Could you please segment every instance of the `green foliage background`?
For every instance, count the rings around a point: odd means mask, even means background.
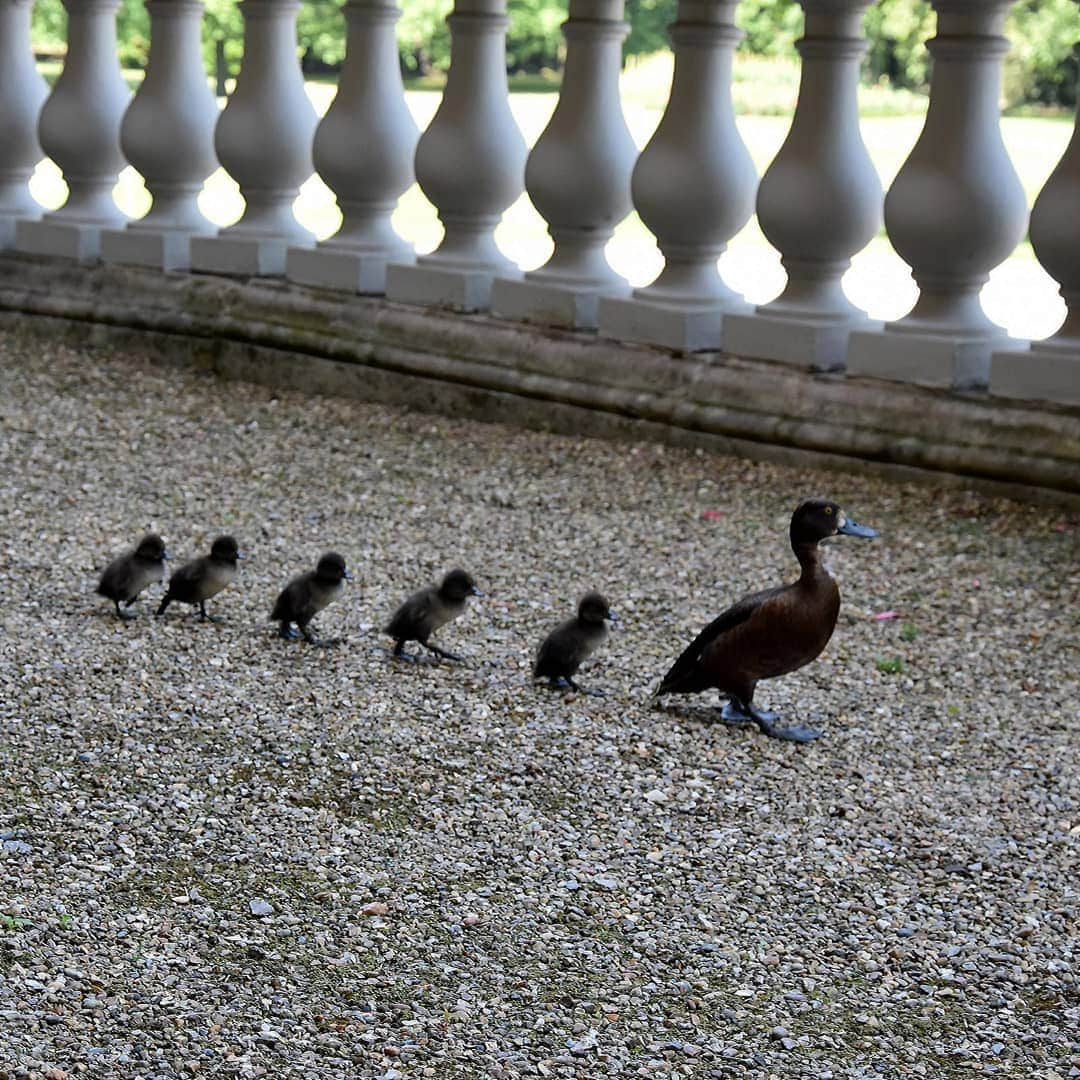
[[[1010,10],[1007,31],[1013,46],[1005,65],[1006,104],[1036,103],[1075,106],[1080,78],[1080,8],[1074,0],[1021,0]],[[868,81],[884,79],[896,86],[917,89],[925,86],[928,68],[924,42],[933,32],[935,18],[928,0],[880,0],[866,11],[865,26],[870,45],[864,68]],[[557,71],[561,65],[562,41],[559,28],[566,15],[565,0],[509,0],[508,67],[511,72]],[[403,14],[397,26],[402,66],[405,74],[424,75],[447,68],[451,43],[445,20],[452,0],[403,0]],[[747,35],[740,48],[752,54],[792,57],[803,23],[802,11],[795,0],[741,0],[736,19]],[[334,70],[344,58],[344,24],[338,0],[305,0],[301,6],[297,29],[307,71]],[[204,39],[208,66],[220,59],[234,75],[242,55],[242,18],[236,0],[206,0]],[[631,29],[625,45],[627,56],[648,54],[667,47],[666,28],[675,17],[676,0],[626,0],[626,17]],[[126,66],[144,66],[149,48],[149,22],[144,0],[122,0],[117,20],[121,57]],[[66,18],[60,0],[36,0],[33,13],[35,47],[46,51],[61,48],[66,37]]]

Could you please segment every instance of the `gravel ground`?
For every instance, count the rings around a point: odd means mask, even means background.
[[[688,451],[549,436],[340,400],[312,399],[151,365],[145,357],[59,348],[11,335],[0,338],[0,1078],[127,1077],[946,1077],[984,1074],[1048,1079],[1078,1075],[1076,923],[1079,522],[1062,512],[864,477],[785,469]],[[759,699],[827,733],[806,747],[715,724],[712,697],[658,711],[648,695],[688,638],[737,595],[793,576],[785,529],[793,505],[809,494],[830,495],[883,536],[830,549],[845,600],[835,638],[818,663],[760,690]],[[126,625],[92,592],[104,563],[152,527],[185,559],[229,529],[251,554],[236,584],[209,605],[225,621],[201,625],[182,604],[155,622],[156,586]],[[394,664],[378,630],[401,597],[460,562],[487,594],[438,637],[466,663]],[[580,677],[607,698],[555,695],[527,683],[532,650],[590,586],[606,592],[623,620]],[[330,546],[345,552],[357,579],[313,627],[348,640],[335,650],[278,641],[266,617],[278,588]]]

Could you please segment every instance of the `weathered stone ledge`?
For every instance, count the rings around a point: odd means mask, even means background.
[[[1080,504],[1080,410],[1039,402],[1006,401],[975,393],[949,393],[872,379],[807,373],[783,365],[716,354],[677,355],[576,334],[302,288],[274,279],[245,280],[111,266],[83,267],[66,261],[5,254],[0,257],[0,324],[56,333],[80,343],[103,342],[146,349],[156,356],[201,365],[227,376],[318,393],[339,394],[555,430],[701,445],[756,458],[854,470],[870,467],[899,477],[971,486],[1004,494]]]

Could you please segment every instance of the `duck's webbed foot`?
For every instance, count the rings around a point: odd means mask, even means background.
[[[290,622],[282,621],[280,625],[279,633],[279,637],[284,640],[291,641],[296,640],[299,636],[299,632]]]
[[[724,708],[721,715],[725,722],[737,724],[754,723],[764,735],[781,740],[803,743],[814,741],[823,735],[821,731],[800,725],[787,727],[776,724],[779,714],[768,710],[760,710],[733,697]]]
[[[127,610],[133,601],[127,601],[125,609],[121,609],[119,601],[114,601],[116,613],[119,618],[124,621],[128,621],[133,620],[137,617],[135,613]]]
[[[404,647],[405,645],[405,640],[396,640],[395,645],[392,651],[392,659],[415,663],[419,661],[419,656],[415,654],[406,652]]]
[[[725,705],[721,708],[720,717],[723,723],[733,726],[742,726],[758,722],[755,716],[755,712],[768,723],[778,719],[778,714],[767,711],[760,711],[749,708],[739,699],[732,696]]]
[[[822,736],[823,732],[801,725],[794,725],[787,727],[777,725],[774,721],[778,718],[777,714],[758,710],[751,705],[749,707],[754,721],[762,733],[769,737],[787,741],[802,743],[814,741]]]

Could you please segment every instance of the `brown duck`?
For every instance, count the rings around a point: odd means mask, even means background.
[[[761,591],[740,599],[709,624],[680,656],[663,679],[655,695],[697,693],[714,687],[730,697],[721,715],[729,723],[755,723],[767,736],[801,742],[817,738],[822,733],[805,727],[777,727],[775,714],[755,708],[752,701],[757,681],[785,675],[808,664],[822,652],[835,629],[841,598],[835,581],[823,565],[820,541],[839,534],[866,538],[878,536],[876,530],[852,522],[836,503],[815,498],[802,503],[793,514],[790,527],[790,543],[801,568],[801,576],[793,583]]]

